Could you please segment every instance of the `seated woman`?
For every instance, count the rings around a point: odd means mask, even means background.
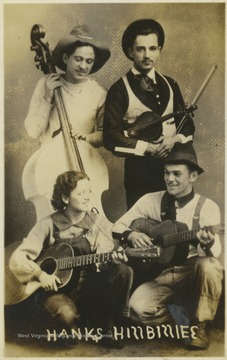
[[[128,316],[128,301],[132,280],[132,271],[124,262],[128,260],[124,254],[114,251],[112,255],[112,262],[105,262],[82,267],[71,277],[70,286],[61,286],[61,280],[55,273],[49,274],[42,269],[35,260],[43,250],[62,243],[70,244],[73,249],[75,255],[84,255],[94,253],[112,252],[115,248],[111,232],[112,224],[103,216],[89,211],[89,206],[91,190],[88,176],[82,172],[68,171],[58,176],[53,190],[52,205],[58,211],[38,221],[25,239],[12,255],[9,262],[10,270],[21,283],[28,283],[34,280],[40,282],[40,288],[35,294],[36,301],[32,305],[38,304],[48,329],[57,329],[57,333],[63,329],[69,331],[82,325],[81,320],[86,318],[86,326],[98,327],[102,328],[102,334],[110,334],[103,339],[103,343],[108,346],[117,346],[111,335],[111,327],[123,316]]]

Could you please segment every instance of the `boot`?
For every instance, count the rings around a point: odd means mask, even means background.
[[[189,348],[193,350],[204,350],[208,348],[210,343],[210,335],[209,337],[210,329],[210,325],[211,325],[209,321],[206,321],[202,322],[198,322],[197,327],[199,327],[195,330],[196,334],[196,336],[193,340],[192,338],[190,345],[189,343]]]

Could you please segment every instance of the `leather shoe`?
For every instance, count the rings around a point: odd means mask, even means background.
[[[195,338],[193,338],[188,346],[190,350],[204,350],[208,348],[210,343],[209,335],[210,329],[210,322],[206,321],[202,322],[199,322],[197,325],[197,329],[195,329],[195,334],[196,332]]]

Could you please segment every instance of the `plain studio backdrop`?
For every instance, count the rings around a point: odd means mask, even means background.
[[[198,179],[196,186],[198,192],[213,199],[220,206],[222,214],[222,222],[224,222],[224,62],[224,39],[225,3],[139,3],[59,4],[4,4],[4,75],[5,149],[5,232],[6,244],[23,239],[37,220],[34,206],[31,202],[25,201],[22,186],[22,175],[25,164],[34,152],[39,148],[38,141],[28,137],[24,128],[24,123],[33,91],[39,79],[44,74],[35,67],[34,56],[30,49],[30,32],[33,24],[42,24],[47,32],[43,41],[50,44],[52,50],[60,38],[69,33],[74,26],[80,24],[87,24],[96,38],[105,42],[111,50],[111,58],[99,72],[92,76],[108,89],[121,76],[129,70],[131,63],[124,55],[121,48],[121,38],[126,27],[133,21],[140,18],[153,18],[161,23],[165,31],[165,42],[157,68],[160,72],[177,80],[185,100],[190,105],[213,65],[217,64],[217,69],[198,102],[198,108],[195,113],[196,132],[194,142],[200,165],[206,170]],[[117,220],[126,210],[125,194],[123,181],[124,161],[102,148],[100,151],[106,161],[109,170],[110,184],[109,190],[103,195],[103,206],[107,217],[112,221]]]

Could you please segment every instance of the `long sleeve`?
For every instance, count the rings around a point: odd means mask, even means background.
[[[28,235],[19,246],[13,253],[9,261],[9,267],[14,275],[20,282],[24,283],[32,280],[35,276],[41,272],[39,265],[34,261],[39,255],[43,248],[44,241],[49,235],[51,239],[53,227],[51,217],[46,217],[48,218],[41,219],[32,229]]]
[[[131,208],[128,212],[127,212],[114,224],[112,229],[113,233],[122,233],[125,231],[130,230],[130,226],[133,221],[140,218],[147,219],[151,219],[161,221],[160,212],[160,207],[161,201],[164,191],[160,191],[162,192],[150,193],[145,195],[140,198]]]
[[[49,126],[50,116],[54,117],[54,122],[56,123],[56,127],[59,127],[59,123],[56,111],[53,105],[49,103],[44,99],[45,91],[45,85],[46,77],[42,77],[38,82],[32,96],[29,108],[28,113],[25,120],[25,128],[29,136],[34,139],[38,138],[46,132]]]
[[[221,241],[219,231],[220,227],[221,219],[220,209],[219,209],[218,205],[211,200],[207,198],[201,210],[200,219],[200,224],[201,228],[206,227],[213,227],[215,239],[214,244],[211,249],[212,253],[213,253],[214,257],[219,257],[221,253],[222,249]],[[198,255],[204,255],[204,253],[200,246],[199,246],[197,250],[198,251]]]
[[[87,82],[76,84],[69,83],[62,78],[63,84],[61,88],[61,93],[67,117],[72,129],[87,135],[86,136],[86,140],[93,146],[98,147],[103,145],[103,128],[104,106],[107,91],[95,81],[88,78]],[[44,99],[46,78],[42,77],[38,82],[31,100],[28,113],[25,122],[25,127],[29,136],[33,138],[39,138],[40,142],[44,143],[50,140],[55,132],[60,129],[60,123],[58,113],[55,104],[50,104]]]
[[[102,92],[100,92],[100,98],[97,103],[97,108],[95,122],[95,131],[91,133],[86,135],[86,141],[87,141],[92,145],[95,147],[103,146],[103,128],[104,114],[104,110],[106,97],[106,93],[105,89],[101,88],[102,90]]]
[[[104,122],[103,135],[104,145],[106,149],[113,152],[116,146],[123,147],[135,148],[137,140],[128,138],[125,137],[123,132],[124,128],[123,123],[123,118],[127,110],[128,104],[128,95],[123,83],[123,79],[121,79],[112,86],[108,92],[105,105]]]

